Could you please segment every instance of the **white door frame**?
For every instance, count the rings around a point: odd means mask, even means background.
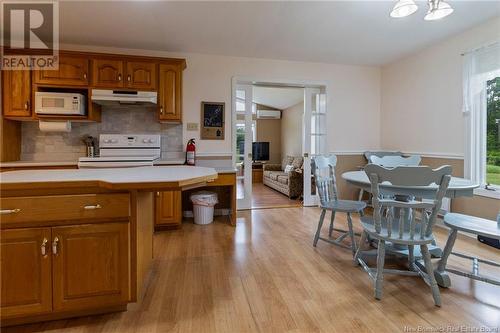
[[[253,85],[267,85],[271,86],[276,85],[277,87],[281,86],[285,86],[305,88],[319,88],[325,91],[325,95],[328,90],[328,85],[326,81],[304,80],[276,79],[270,78],[239,76],[233,76],[231,80],[232,99],[231,108],[231,119],[232,139],[231,143],[232,149],[232,164],[234,168],[236,165],[236,133],[235,128],[237,119],[236,114],[236,89],[238,85],[250,84]],[[309,111],[309,119],[308,123],[310,124],[311,120],[311,115]],[[237,209],[250,209],[243,207],[237,207]],[[303,151],[303,154],[308,152]],[[326,107],[328,111],[328,106],[326,106]],[[250,179],[250,185],[252,180]],[[250,176],[251,178],[251,171]]]
[[[244,191],[243,198],[239,199],[237,197],[237,207],[240,209],[251,209],[252,195],[252,144],[253,140],[252,131],[253,116],[252,115],[253,93],[253,85],[246,83],[238,83],[233,88],[233,97],[232,106],[234,113],[232,116],[232,138],[233,152],[232,157],[233,163],[233,167],[236,167],[236,124],[242,122],[237,120],[236,109],[236,91],[240,90],[245,92],[245,114],[244,118],[245,130],[244,153],[243,162],[243,189]]]

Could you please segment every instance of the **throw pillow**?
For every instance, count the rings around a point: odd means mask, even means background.
[[[288,173],[294,170],[294,169],[293,165],[286,165],[284,171],[286,173]]]

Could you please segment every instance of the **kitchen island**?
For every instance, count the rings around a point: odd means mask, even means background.
[[[1,217],[1,316],[2,326],[108,312],[126,310],[128,303],[141,301],[146,286],[153,254],[154,191],[185,190],[207,186],[219,177],[214,168],[178,166],[111,169],[79,169],[11,171],[1,173],[0,201]]]

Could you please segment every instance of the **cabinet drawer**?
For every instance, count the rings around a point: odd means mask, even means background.
[[[0,198],[1,220],[1,225],[23,222],[36,222],[66,220],[81,220],[126,217],[130,215],[128,194],[87,194],[83,195],[67,195],[26,197]]]

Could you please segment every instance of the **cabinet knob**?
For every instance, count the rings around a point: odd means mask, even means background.
[[[121,81],[122,79],[122,75],[120,74],[118,74],[118,81]]]
[[[28,110],[29,108],[29,101],[26,101],[24,107],[25,110]]]
[[[86,79],[87,79],[87,73],[83,73],[83,78]]]
[[[48,241],[47,238],[43,238],[43,240],[41,246],[41,252],[42,256],[46,256],[47,255],[46,250],[46,245]]]
[[[52,253],[55,255],[59,254],[58,253],[58,246],[59,238],[56,236],[53,241],[52,244]]]
[[[163,114],[163,107],[160,107],[160,114]]]
[[[95,204],[97,205],[89,205],[82,207],[86,210],[93,210],[100,209],[103,207],[99,204]]]
[[[0,210],[0,215],[13,214],[18,213],[22,210],[17,208],[15,209],[10,209]]]
[[[127,77],[127,81],[130,82],[131,80],[131,75],[128,75]]]

